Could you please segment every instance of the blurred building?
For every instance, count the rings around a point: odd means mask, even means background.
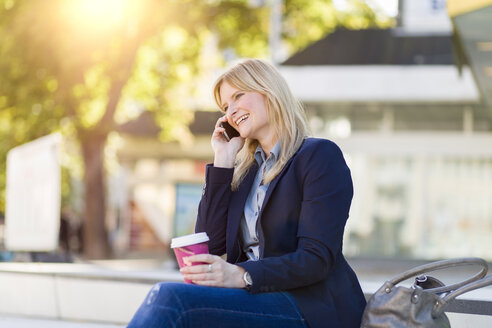
[[[210,141],[210,131],[219,116],[219,112],[204,112],[196,111],[194,121],[189,125],[190,132],[195,136],[192,143],[184,144],[177,142],[161,142],[158,137],[159,129],[155,123],[153,115],[149,112],[145,112],[137,119],[121,126],[118,131],[122,137],[122,144],[117,153],[120,168],[110,179],[110,205],[112,216],[112,241],[117,253],[136,252],[161,252],[168,249],[171,237],[187,234],[193,232],[197,211],[197,206],[201,196],[204,182],[205,166],[213,157]]]
[[[395,28],[386,30],[339,30],[289,58],[279,67],[295,94],[305,105],[314,135],[334,140],[340,145],[352,170],[355,194],[345,240],[345,253],[351,256],[404,256],[420,258],[435,258],[463,256],[482,256],[492,261],[492,116],[470,64],[460,60],[461,49],[445,6],[445,1],[431,0],[400,1],[399,25]],[[192,144],[160,143],[152,117],[147,114],[121,128],[124,143],[118,153],[121,168],[118,191],[113,203],[122,208],[114,242],[120,250],[142,249],[138,240],[151,238],[139,233],[142,223],[153,232],[153,249],[166,248],[172,236],[191,233],[204,179],[205,163],[212,160],[210,134],[219,112],[197,111],[190,129],[196,138]],[[128,211],[130,204],[134,210]]]
[[[492,260],[492,124],[490,108],[486,105],[470,66],[459,62],[459,39],[453,36],[452,25],[446,10],[445,1],[400,1],[399,26],[386,30],[339,30],[288,59],[283,66],[283,73],[306,105],[315,135],[335,140],[343,149],[352,171],[355,187],[355,194],[345,242],[345,253],[355,256],[405,256],[421,258],[434,258],[464,256],[481,256]]]

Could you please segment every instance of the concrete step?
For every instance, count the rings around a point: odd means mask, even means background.
[[[162,281],[183,282],[181,274],[174,267],[174,262],[165,263],[161,261],[127,260],[125,261],[102,261],[90,263],[60,264],[56,263],[0,263],[0,328],[43,327],[123,327],[131,318],[154,283]],[[360,262],[353,265],[361,281],[362,287],[367,296],[374,293],[385,281],[393,276],[393,272],[375,272],[372,267],[374,263],[368,265]],[[492,328],[492,315],[478,315],[459,310],[448,313],[453,328]],[[488,287],[462,295],[459,299],[467,301],[473,306],[473,301],[479,301],[488,308],[492,301],[492,287]],[[415,263],[406,263],[394,270],[398,272],[413,266]],[[452,281],[467,276],[469,272],[463,272],[453,277]]]
[[[99,323],[87,322],[75,321],[71,321],[53,320],[29,317],[24,317],[4,316],[0,315],[0,328],[124,328],[126,325],[119,325]]]
[[[84,321],[119,324],[126,324],[131,318],[147,294],[153,284],[160,281],[183,281],[180,273],[175,270],[116,270],[92,264],[59,264],[37,263],[0,263],[0,314],[19,316],[32,316],[40,318],[74,321]]]

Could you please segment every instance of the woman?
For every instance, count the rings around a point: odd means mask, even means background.
[[[342,254],[342,239],[353,193],[350,172],[338,147],[328,140],[307,138],[307,125],[303,109],[291,92],[285,81],[273,66],[261,60],[249,59],[234,66],[217,79],[214,89],[215,100],[225,115],[217,121],[212,137],[212,146],[215,155],[213,165],[207,165],[206,182],[199,207],[196,232],[206,232],[210,238],[208,254],[189,256],[188,261],[206,263],[180,269],[185,277],[195,284],[161,283],[153,288],[128,327],[322,327],[351,328],[359,327],[365,300],[356,276]],[[221,123],[227,122],[239,132],[240,136],[227,141]],[[222,256],[227,253],[227,262]]]

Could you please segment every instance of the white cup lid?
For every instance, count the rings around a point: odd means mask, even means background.
[[[173,238],[171,242],[171,248],[174,248],[197,244],[209,241],[209,238],[206,232],[201,232],[199,233],[191,234],[179,237]]]

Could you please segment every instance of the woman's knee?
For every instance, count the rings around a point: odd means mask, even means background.
[[[183,288],[185,288],[186,284],[179,283],[161,282],[155,284],[151,289],[148,294],[145,300],[145,305],[158,305],[162,307],[170,307],[174,308],[178,306],[178,311],[181,306],[180,296],[182,293]]]
[[[156,283],[151,289],[137,312],[136,312],[128,326],[130,328],[164,327],[177,327],[175,324],[178,320],[182,311],[182,307],[180,299],[180,289],[183,284],[173,283]]]

